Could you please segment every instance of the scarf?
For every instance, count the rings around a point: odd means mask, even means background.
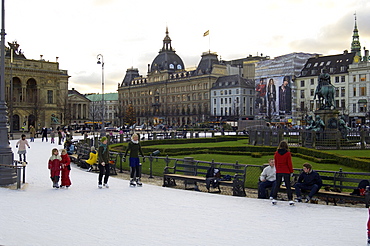
[[[103,147],[103,152],[104,154],[107,149],[107,144],[102,144],[98,147]]]

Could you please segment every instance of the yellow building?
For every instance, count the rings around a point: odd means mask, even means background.
[[[64,124],[65,119],[68,90],[68,81],[69,77],[67,71],[59,69],[58,56],[55,62],[45,61],[42,56],[37,60],[27,59],[21,51],[17,42],[9,43],[9,47],[6,47],[5,66],[6,96],[6,100],[8,108],[9,118],[11,129],[15,131],[23,130],[27,131],[32,124],[37,130],[45,126],[55,128]]]

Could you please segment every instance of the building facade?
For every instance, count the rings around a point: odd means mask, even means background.
[[[6,49],[5,65],[6,99],[8,108],[10,125],[11,131],[28,130],[31,125],[38,129],[45,127],[57,127],[65,124],[65,117],[67,109],[68,81],[69,77],[67,71],[59,69],[59,63],[46,61],[42,57],[38,60],[27,59],[21,51],[17,42],[12,42]]]
[[[254,87],[254,80],[249,80],[245,79],[238,75],[231,75],[219,77],[212,87],[210,92],[211,98],[211,110],[212,108],[211,116],[213,117],[213,121],[236,121],[250,119],[254,119],[254,111],[253,107],[255,98]]]
[[[123,119],[128,114],[127,109],[132,107],[135,115],[137,125],[145,124],[149,125],[166,124],[170,126],[178,126],[193,125],[210,120],[210,90],[214,82],[221,76],[227,75],[226,66],[219,61],[217,53],[207,52],[203,53],[200,61],[197,67],[193,70],[187,71],[183,62],[172,47],[171,40],[166,29],[166,35],[163,41],[163,46],[159,53],[148,68],[148,73],[146,77],[140,76],[137,69],[132,68],[127,70],[125,77],[118,89],[120,111]]]
[[[78,129],[83,126],[84,126],[86,121],[90,121],[89,114],[90,107],[91,101],[73,88],[71,89],[73,90],[69,90],[68,93],[67,113],[66,114],[66,123],[76,129]]]
[[[105,126],[119,126],[122,124],[120,123],[119,110],[118,93],[104,93],[104,117],[102,118],[102,112],[103,114],[102,106],[103,108],[102,101],[102,94],[94,94],[86,95],[86,97],[91,103],[88,111],[89,119],[90,119],[87,123],[87,125],[91,125],[94,121],[96,126],[102,124],[102,120],[103,118]]]

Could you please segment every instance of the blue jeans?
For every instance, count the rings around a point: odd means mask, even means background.
[[[270,181],[266,180],[264,181],[259,183],[258,190],[258,198],[262,198],[263,199],[267,198],[266,192],[266,188],[272,187],[270,195],[271,197],[274,192],[275,186],[275,181]]]
[[[299,197],[301,197],[301,190],[305,190],[310,191],[309,195],[308,195],[310,199],[315,195],[320,188],[317,184],[311,185],[307,185],[303,183],[296,183],[294,186],[296,192],[296,196]]]

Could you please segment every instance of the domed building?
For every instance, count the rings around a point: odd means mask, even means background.
[[[146,124],[151,125],[164,124],[170,126],[190,126],[211,120],[210,100],[211,100],[210,90],[219,77],[228,75],[227,66],[219,60],[217,54],[209,51],[202,54],[201,59],[197,67],[191,70],[186,70],[183,61],[173,48],[167,27],[163,41],[163,45],[158,54],[153,61],[148,67],[147,76],[140,75],[137,68],[133,68],[127,69],[125,77],[118,87],[119,104],[119,110],[118,115],[121,121],[120,125],[129,124],[134,122],[138,125]]]

